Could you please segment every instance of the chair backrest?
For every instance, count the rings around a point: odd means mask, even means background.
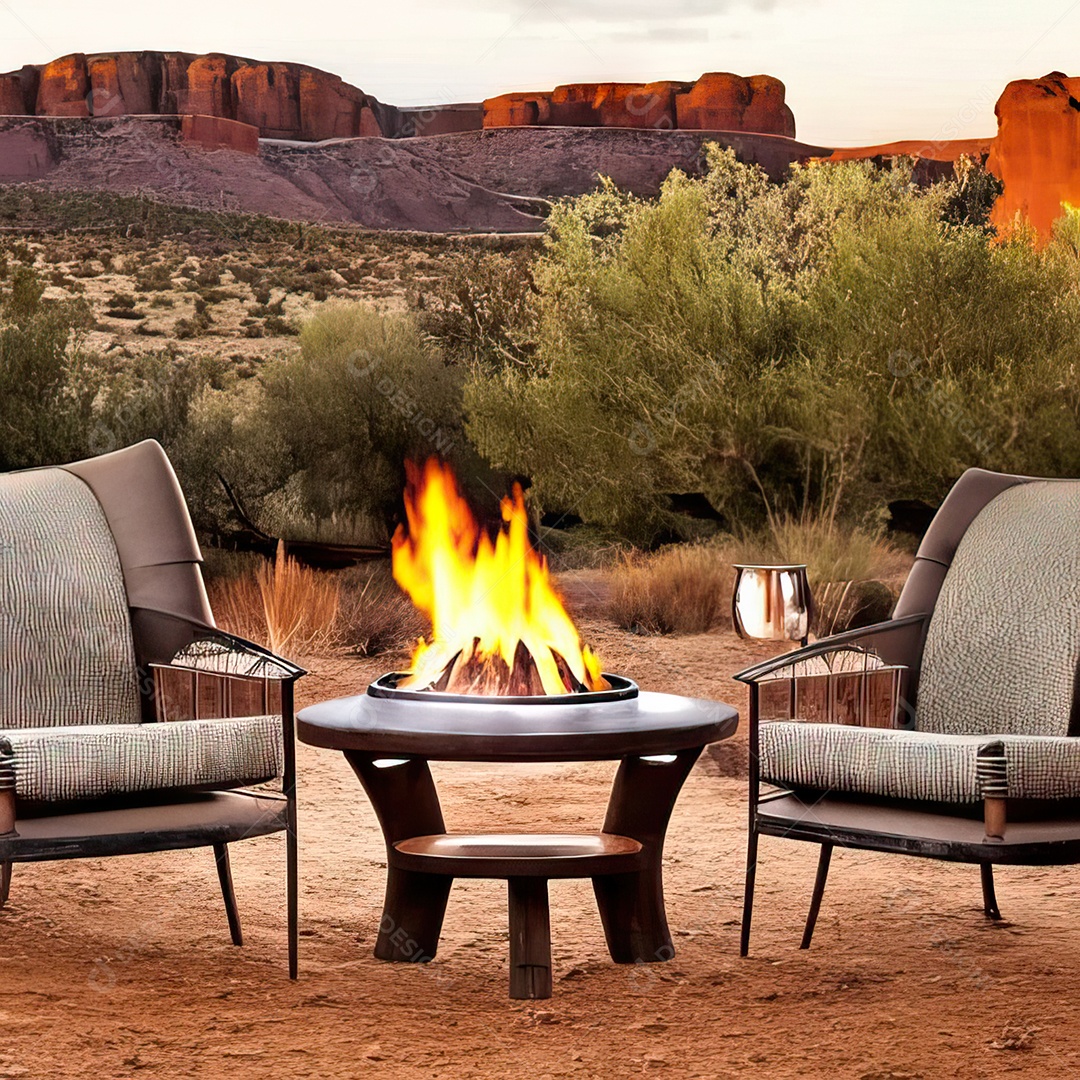
[[[115,723],[138,723],[141,718],[130,612],[118,552],[105,514],[87,483],[61,468],[52,468],[0,475],[0,729]]]
[[[933,608],[922,657],[916,723],[920,730],[960,734],[1077,734],[1080,721],[1078,674],[1080,667],[1080,481],[1033,480],[1012,485],[990,499],[976,515],[960,539]]]

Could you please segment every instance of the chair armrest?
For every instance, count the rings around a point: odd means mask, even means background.
[[[303,668],[250,641],[216,628],[207,627],[205,633],[177,651],[167,667],[190,669],[205,673],[215,673],[237,677],[249,677],[281,681],[297,679],[307,673]]]
[[[302,668],[249,641],[213,628],[206,628],[205,633],[177,651],[169,664],[148,664],[153,680],[154,711],[158,721],[226,718],[277,713],[283,710],[282,685],[290,685],[307,672]]]
[[[809,645],[746,668],[733,676],[735,680],[750,684],[760,683],[772,679],[794,678],[804,674],[818,674],[820,670],[810,669],[785,675],[782,670],[839,652],[852,652],[872,653],[886,662],[900,666],[910,666],[910,655],[905,647],[913,639],[917,640],[921,635],[928,618],[927,614],[915,614],[826,637]]]

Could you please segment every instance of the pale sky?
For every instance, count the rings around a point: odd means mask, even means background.
[[[513,90],[550,89],[563,82],[690,80],[707,71],[773,75],[784,81],[800,139],[825,145],[859,145],[904,138],[978,137],[995,133],[994,102],[1009,79],[1038,77],[1054,69],[1080,75],[1080,0],[575,0],[405,0],[343,3],[332,0],[203,0],[88,3],[84,0],[0,0],[0,72],[70,53],[144,49],[227,52],[259,59],[304,62],[332,72],[384,101],[402,106],[474,100]]]

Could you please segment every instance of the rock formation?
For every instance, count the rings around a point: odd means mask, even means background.
[[[306,65],[290,63],[266,63],[219,53],[202,55],[149,51],[65,56],[43,66],[0,75],[0,115],[28,115],[93,118],[141,115],[203,116],[248,124],[264,138],[312,141],[363,136],[392,137],[477,130],[482,127],[482,107],[479,103],[437,106],[426,109],[399,109],[381,102],[334,75]]]
[[[780,80],[763,75],[747,78],[725,73],[704,74],[694,83],[679,82],[572,84],[558,87],[552,92],[506,94],[484,101],[484,127],[550,126],[623,127],[659,130],[680,129],[751,132],[795,137],[794,115],[784,101],[785,89]]]
[[[24,98],[21,76],[17,73],[0,75],[0,115],[24,115],[27,111]]]
[[[836,149],[828,156],[816,160],[835,162],[855,160],[868,160],[879,166],[886,166],[896,158],[907,158],[913,161],[912,179],[918,184],[924,185],[955,176],[955,162],[965,156],[985,163],[993,142],[992,138],[950,140],[905,140],[865,147],[849,147]]]
[[[466,132],[488,127],[545,126],[715,130],[794,136],[794,119],[784,100],[784,84],[771,77],[707,73],[693,83],[680,82],[567,84],[545,93],[503,95],[483,102],[396,109],[331,74],[302,64],[263,62],[217,53],[144,52],[66,55],[43,66],[0,75],[0,115],[98,118],[131,115],[196,115],[236,121],[254,127],[262,138],[311,141],[368,136],[393,138]]]
[[[1032,226],[1043,241],[1051,237],[1053,221],[1063,214],[1062,202],[1080,206],[1080,78],[1069,78],[1058,71],[1036,80],[1019,80],[1009,83],[997,102],[998,132],[986,167],[1003,182],[1004,190],[993,208],[992,221],[1005,234],[1013,229],[1018,215]]]
[[[173,104],[175,113],[191,115],[203,115],[211,117],[233,118],[235,114],[233,104],[232,77],[238,66],[236,59],[220,54],[210,54],[195,58],[186,68],[182,76],[177,70],[172,102],[162,101],[162,105]]]
[[[89,81],[86,57],[81,54],[72,54],[47,63],[41,70],[37,99],[36,112],[40,115],[78,117],[87,117],[91,116],[89,102]]]

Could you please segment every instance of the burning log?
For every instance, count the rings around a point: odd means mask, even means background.
[[[458,653],[429,688],[434,691],[456,694],[495,696],[543,696],[547,694],[537,665],[524,642],[519,641],[515,650],[513,664],[509,665],[499,656],[484,656],[480,649],[480,638],[474,638],[471,647]],[[576,677],[565,660],[556,652],[551,652],[563,684],[564,693],[581,693],[589,691],[590,687]],[[608,689],[608,682],[602,678],[591,689]]]

